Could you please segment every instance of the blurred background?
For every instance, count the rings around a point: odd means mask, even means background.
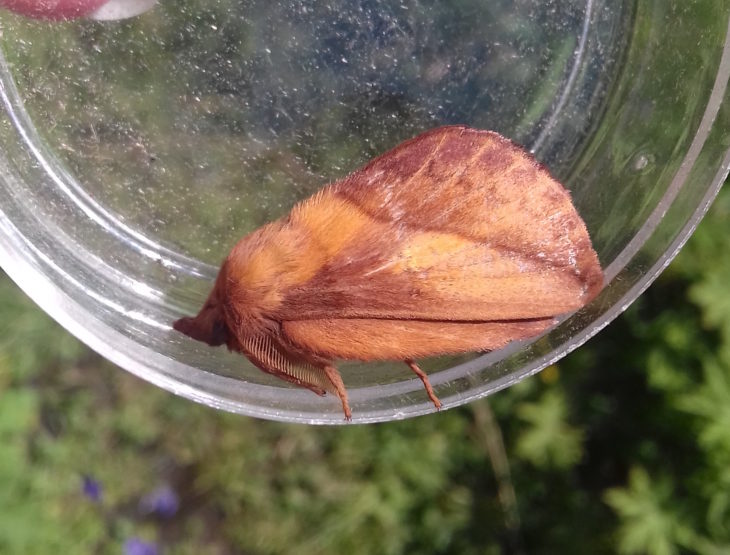
[[[469,406],[402,422],[339,429],[281,424],[221,413],[176,397],[115,368],[83,346],[40,311],[5,277],[0,284],[0,554],[88,553],[138,555],[164,554],[371,553],[587,553],[714,554],[730,552],[730,287],[730,190],[726,186],[679,257],[626,313],[581,348],[531,379]]]
[[[726,186],[679,257],[626,313],[577,351],[529,380],[468,406],[402,422],[341,428],[287,425],[222,413],[175,397],[120,370],[86,348],[36,308],[6,276],[0,283],[0,555],[72,553],[142,555],[324,553],[370,554],[613,553],[631,554],[730,553],[730,191]],[[219,34],[221,16],[210,15],[208,44],[188,28],[185,11],[167,8],[178,17],[125,24],[109,33],[89,22],[51,34],[46,26],[17,23],[0,28],[0,39],[20,87],[30,91],[24,103],[35,120],[51,122],[43,130],[45,143],[64,146],[56,153],[82,182],[95,184],[129,225],[184,244],[190,255],[216,262],[229,246],[220,237],[237,236],[282,212],[334,175],[377,153],[395,136],[407,137],[435,122],[468,120],[486,126],[502,100],[516,103],[504,111],[516,121],[496,121],[529,142],[542,114],[518,109],[525,95],[483,95],[482,91],[522,90],[507,86],[516,75],[544,86],[545,99],[562,77],[512,65],[522,52],[505,47],[510,42],[560,61],[573,53],[575,43],[539,33],[539,22],[552,15],[553,2],[541,2],[545,12],[531,20],[534,30],[503,25],[514,33],[493,43],[503,50],[496,73],[482,75],[440,62],[446,53],[433,52],[433,82],[412,87],[407,96],[368,94],[357,88],[326,95],[327,86],[308,80],[309,59],[289,81],[248,91],[249,78],[280,62],[275,51],[259,57],[254,31],[232,25]],[[389,67],[391,50],[401,49],[400,28],[379,27],[371,32],[393,40],[368,52],[355,47],[355,59],[385,54],[377,72]],[[226,64],[242,43],[258,56],[250,69]],[[459,60],[484,55],[470,50],[476,41],[453,30],[463,49],[445,51]],[[192,51],[201,57],[181,56],[174,75],[154,53]],[[669,141],[682,123],[667,117],[681,106],[651,115],[662,122]],[[675,159],[644,160],[641,171],[674,171]],[[87,57],[67,65],[64,53],[79,51],[108,70],[101,81]],[[312,133],[297,137],[284,116],[311,120]],[[283,102],[304,83],[309,83],[308,105]],[[473,96],[471,104],[453,102],[445,82]],[[697,36],[672,36],[675,49],[690,51]],[[97,127],[98,112],[118,111],[115,125]],[[332,55],[328,66],[339,76],[352,61]],[[636,153],[627,146],[611,162],[630,166]],[[289,41],[290,30],[252,26],[255,30]],[[709,28],[715,12],[699,7],[698,28]],[[149,217],[169,205],[179,208],[178,219]],[[175,117],[168,122],[156,107],[175,102]],[[339,98],[351,98],[362,110],[335,109]],[[479,36],[483,29],[465,16],[460,26]],[[210,2],[211,12],[229,13],[227,2]],[[261,117],[260,129],[248,127],[248,111]],[[168,90],[147,86],[164,73]],[[668,49],[660,63],[669,68],[677,54]],[[98,84],[121,83],[116,97]],[[284,110],[266,94],[278,90]],[[449,3],[457,6],[482,5],[464,0]],[[371,116],[391,123],[373,126]],[[467,111],[486,114],[476,122]],[[595,214],[601,204],[585,202]],[[201,202],[200,190],[214,192]],[[237,87],[214,89],[224,81]],[[252,104],[239,102],[245,92]]]

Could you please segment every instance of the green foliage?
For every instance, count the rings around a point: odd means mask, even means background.
[[[548,390],[535,402],[518,404],[516,408],[516,415],[527,424],[527,429],[516,439],[516,454],[520,457],[539,467],[569,468],[575,465],[581,459],[583,434],[579,428],[572,426],[567,423],[568,404],[562,391]]]
[[[47,317],[31,307],[28,302],[6,278],[0,282],[0,306],[4,323],[0,339],[0,442],[2,449],[0,461],[0,552],[11,554],[43,554],[84,548],[86,539],[104,532],[98,518],[83,507],[66,507],[67,495],[75,489],[78,475],[66,473],[57,476],[50,460],[43,455],[43,438],[39,433],[43,427],[44,405],[48,398],[34,384],[49,378],[62,367],[71,367],[89,357],[87,350]],[[74,452],[73,458],[83,457],[83,452]]]
[[[678,550],[673,540],[679,520],[669,509],[672,493],[671,482],[665,479],[655,484],[643,468],[633,468],[629,475],[629,485],[625,488],[608,489],[605,496],[606,501],[619,515],[623,523],[619,529],[619,552],[627,554],[674,555]]]
[[[698,428],[698,442],[703,449],[717,457],[721,457],[730,463],[730,366],[723,366],[714,361],[708,361],[705,365],[702,383],[690,389],[688,393],[678,397],[678,407],[696,417]]]
[[[660,419],[673,425],[672,435],[656,446],[664,456],[664,460],[642,457],[632,460],[633,464],[643,464],[631,471],[628,485],[610,489],[604,498],[619,516],[619,546],[623,553],[674,553],[683,550],[699,553],[727,553],[730,548],[730,412],[730,356],[730,326],[729,294],[720,277],[726,272],[730,240],[724,232],[730,201],[730,191],[724,189],[706,220],[670,269],[641,303],[645,309],[666,295],[684,295],[685,301],[655,315],[650,309],[642,318],[637,310],[627,315],[643,339],[648,382],[653,398],[658,399],[662,409],[649,420],[660,426]]]
[[[689,290],[689,297],[702,311],[702,322],[704,328],[716,330],[722,335],[719,354],[725,365],[730,365],[730,297],[727,293],[728,276],[730,271],[730,258],[727,253],[727,245],[726,230],[704,226],[697,231],[697,239],[692,243],[693,247],[688,257],[692,257],[703,271],[697,273],[697,278]],[[730,222],[730,197],[726,194],[721,194],[712,208],[712,220]],[[685,272],[692,273],[691,268]],[[704,260],[700,261],[701,256]]]

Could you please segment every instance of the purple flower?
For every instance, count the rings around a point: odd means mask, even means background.
[[[101,499],[102,493],[102,488],[100,483],[88,475],[82,475],[82,491],[85,496],[91,500],[98,503]]]
[[[126,540],[123,547],[124,555],[158,555],[159,553],[156,543],[146,542],[137,537],[133,537]]]
[[[140,501],[139,506],[140,512],[148,514],[153,513],[163,518],[171,518],[178,512],[180,502],[179,498],[175,491],[169,486],[165,485],[157,488],[145,496]]]

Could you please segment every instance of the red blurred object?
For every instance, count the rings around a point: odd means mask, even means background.
[[[29,17],[48,19],[70,19],[82,17],[89,14],[109,0],[0,0],[0,6]]]

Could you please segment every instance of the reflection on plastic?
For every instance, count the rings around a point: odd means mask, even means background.
[[[63,20],[74,19],[83,17],[100,20],[111,20],[122,19],[136,16],[150,9],[156,4],[158,0],[24,0],[0,0],[0,6],[29,17],[40,19]]]

